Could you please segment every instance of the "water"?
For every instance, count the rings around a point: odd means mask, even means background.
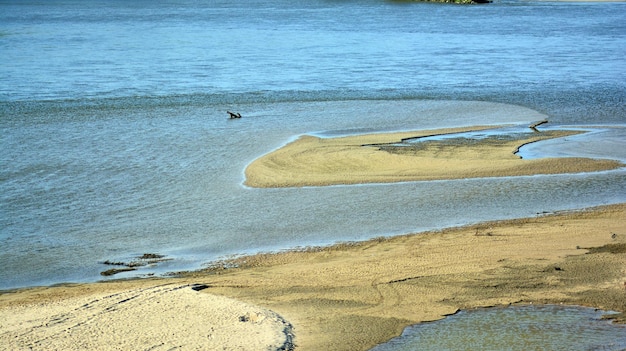
[[[242,185],[247,163],[305,133],[325,136],[483,124],[525,125],[548,117],[550,126],[599,127],[584,136],[534,145],[528,154],[577,156],[583,149],[594,156],[624,160],[626,129],[625,3],[560,3],[503,1],[484,6],[457,6],[379,1],[331,1],[253,0],[242,2],[218,1],[0,1],[0,192],[0,289],[34,285],[101,280],[100,272],[109,268],[102,261],[128,261],[145,253],[160,253],[172,260],[114,277],[138,276],[199,268],[210,261],[229,255],[325,244],[467,224],[480,221],[531,216],[538,212],[564,210],[626,201],[626,170],[584,174],[286,189],[251,189]],[[243,113],[242,120],[227,120],[226,109]]]
[[[331,91],[332,98],[359,97],[366,93],[379,98],[381,90],[390,90],[390,94],[428,94],[434,90],[458,97],[458,93],[488,90],[499,95],[503,89],[540,90],[561,91],[597,85],[622,85],[625,78],[623,4],[574,4],[503,1],[492,5],[467,7],[368,0],[357,1],[253,0],[244,2],[220,1],[202,2],[183,0],[155,4],[148,1],[52,1],[47,2],[2,0],[1,48],[4,62],[0,93],[7,100],[17,100],[187,95],[195,93],[216,94],[250,92],[304,93]]]
[[[431,350],[477,350],[492,351],[507,350],[512,351],[543,350],[562,351],[589,350],[624,350],[626,346],[626,326],[616,325],[600,318],[607,313],[589,308],[548,305],[546,306],[527,306],[483,309],[464,311],[436,322],[420,324],[406,328],[402,335],[386,343],[373,348],[372,351]]]

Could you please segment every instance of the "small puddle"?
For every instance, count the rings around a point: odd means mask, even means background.
[[[372,351],[444,350],[508,350],[512,351],[543,350],[626,350],[626,325],[615,324],[601,316],[612,313],[591,308],[555,305],[528,305],[502,308],[492,308],[463,311],[435,322],[417,324],[406,328],[402,335],[372,349]]]

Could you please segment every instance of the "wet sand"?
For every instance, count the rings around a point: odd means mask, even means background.
[[[305,135],[281,148],[254,160],[245,170],[246,186],[263,188],[282,187],[323,186],[331,185],[453,179],[589,172],[613,169],[624,166],[620,161],[585,158],[548,158],[525,160],[515,154],[522,145],[542,140],[573,135],[582,132],[565,130],[559,131],[537,132],[521,138],[504,139],[490,138],[475,141],[461,138],[416,144],[412,147],[394,147],[393,143],[398,143],[405,139],[414,139],[426,136],[442,135],[467,131],[497,128],[492,126],[476,126],[478,127],[362,135],[334,138],[322,138]]]

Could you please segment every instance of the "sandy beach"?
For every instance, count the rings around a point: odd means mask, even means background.
[[[581,305],[622,312],[616,319],[626,322],[626,203],[581,211],[543,215],[531,218],[481,224],[426,233],[282,253],[256,255],[214,265],[211,269],[165,279],[145,279],[24,289],[0,294],[0,343],[12,350],[151,349],[291,349],[294,342],[298,350],[366,350],[401,333],[404,327],[415,323],[440,319],[461,309],[512,304],[547,303]]]
[[[85,284],[72,284],[7,291],[0,293],[0,345],[9,350],[172,350],[220,349],[255,350],[366,350],[400,334],[410,324],[440,319],[464,309],[515,304],[537,304],[546,303],[580,305],[621,312],[613,318],[620,322],[626,322],[626,203],[578,211],[539,214],[531,218],[485,223],[438,231],[278,253],[258,254],[215,263],[205,270],[184,273],[168,278],[134,279]],[[402,153],[386,150],[384,145],[406,138],[458,131],[446,130],[373,135],[328,139],[306,136],[254,162],[246,171],[248,185],[261,187],[315,185],[364,182],[385,182],[416,179],[435,179],[587,171],[619,167],[620,163],[608,160],[573,159],[522,160],[513,153],[520,144],[535,141],[523,139],[474,143],[436,142],[424,148]],[[568,130],[536,135],[532,138],[546,138],[567,135]]]
[[[137,281],[132,283],[77,286],[27,291],[29,304],[12,304],[11,299],[16,296],[3,295],[2,321],[0,325],[0,344],[7,350],[167,350],[173,349],[196,350],[214,349],[261,350],[287,349],[291,341],[291,326],[280,316],[270,311],[222,296],[200,293],[203,286],[186,284],[175,281],[149,282]]]

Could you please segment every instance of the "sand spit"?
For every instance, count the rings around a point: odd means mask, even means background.
[[[533,133],[523,138],[503,139],[496,138],[473,141],[461,138],[454,140],[434,141],[415,147],[397,147],[391,146],[405,139],[497,128],[493,126],[476,126],[478,127],[362,135],[334,138],[322,138],[306,135],[287,145],[255,160],[247,167],[245,184],[252,187],[268,188],[279,187],[320,186],[346,184],[379,183],[452,179],[588,172],[614,169],[624,166],[620,161],[583,158],[552,158],[524,160],[515,154],[520,146],[541,140],[568,136],[581,133],[580,131],[549,131]]]

